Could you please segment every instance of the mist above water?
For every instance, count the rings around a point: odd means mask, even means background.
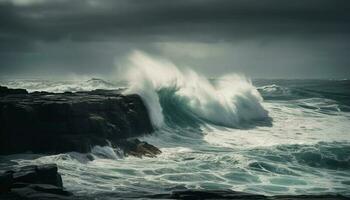
[[[129,56],[130,64],[128,67],[127,75],[129,83],[126,93],[136,93],[141,95],[145,102],[149,110],[153,124],[157,127],[161,127],[164,122],[163,109],[159,98],[164,97],[161,95],[172,95],[173,101],[179,102],[180,106],[184,106],[193,114],[200,119],[220,125],[231,127],[236,127],[242,122],[263,119],[268,117],[268,113],[261,104],[262,98],[257,90],[246,77],[235,74],[231,74],[220,78],[215,82],[211,82],[205,77],[189,69],[181,71],[176,65],[164,59],[159,59],[151,57],[146,54],[139,51],[135,51]],[[165,94],[165,90],[171,93]]]
[[[2,158],[3,163],[8,160],[24,165],[42,163],[57,163],[66,188],[77,194],[86,194],[94,196],[98,199],[104,199],[108,193],[118,193],[125,194],[138,192],[154,194],[172,190],[176,188],[227,189],[270,195],[279,194],[314,194],[333,193],[349,195],[350,159],[350,138],[348,130],[350,129],[350,94],[348,90],[350,84],[349,80],[257,80],[251,81],[244,76],[232,74],[216,79],[209,80],[190,69],[180,70],[176,65],[165,59],[151,56],[136,50],[128,58],[122,79],[109,80],[97,79],[66,81],[40,80],[2,80],[1,84],[11,87],[57,92],[99,89],[114,89],[121,88],[127,94],[136,93],[142,97],[148,109],[153,123],[157,128],[155,132],[141,139],[160,148],[162,152],[157,158],[148,158],[122,157],[118,149],[96,146],[91,153],[95,160],[91,161],[85,155],[74,152],[52,156],[34,155],[14,155]]]

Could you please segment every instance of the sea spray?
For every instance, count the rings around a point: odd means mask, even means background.
[[[269,111],[269,115],[273,120],[273,126],[257,126],[248,128],[226,128],[201,121],[189,105],[188,99],[179,95],[179,85],[171,84],[158,88],[150,81],[154,94],[158,99],[163,119],[163,127],[141,139],[160,148],[164,152],[156,158],[119,157],[115,159],[109,146],[92,154],[94,160],[90,160],[90,155],[73,152],[58,155],[18,154],[0,157],[0,164],[3,168],[12,166],[16,163],[20,166],[56,163],[62,176],[66,189],[79,196],[92,196],[98,199],[109,199],[109,195],[127,198],[126,194],[152,194],[167,193],[175,189],[198,188],[207,190],[224,189],[269,195],[335,194],[350,195],[350,139],[349,135],[350,125],[350,98],[349,81],[321,80],[254,80],[254,85],[259,88],[264,98],[263,107]],[[232,82],[233,76],[207,81],[221,92],[219,88],[232,89],[225,84],[242,83],[242,91],[247,80],[239,75],[244,81]],[[30,83],[32,89],[49,88],[55,84],[52,79],[37,85]],[[29,82],[17,81],[19,89]],[[251,99],[249,95],[243,94],[239,98]],[[61,82],[62,86],[71,86],[70,82]],[[329,109],[338,106],[340,110]],[[153,78],[164,78],[158,75]],[[115,87],[127,86],[123,84]]]
[[[129,88],[124,93],[137,93],[142,97],[149,111],[152,122],[155,127],[162,127],[164,124],[164,109],[167,105],[161,104],[161,98],[167,98],[161,95],[170,93],[159,92],[161,91],[168,90],[173,92],[172,97],[172,101],[180,102],[185,105],[186,110],[194,115],[199,119],[219,125],[230,127],[237,127],[243,122],[253,120],[267,119],[268,113],[261,104],[262,98],[249,79],[235,74],[227,75],[223,77],[220,81],[212,82],[205,77],[189,69],[181,71],[176,65],[171,62],[164,59],[152,57],[140,51],[134,51],[129,57],[129,64],[127,67],[127,78],[129,82]],[[178,112],[177,108],[172,112]]]

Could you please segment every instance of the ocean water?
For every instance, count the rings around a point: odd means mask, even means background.
[[[137,52],[131,59],[132,66],[125,81],[107,81],[98,79],[74,81],[18,80],[1,80],[0,84],[17,88],[25,88],[31,91],[40,90],[57,92],[87,90],[99,88],[125,88],[125,93],[137,93],[141,95],[147,107],[156,130],[152,135],[140,138],[162,149],[162,154],[155,158],[124,157],[116,150],[109,147],[95,147],[92,152],[96,160],[89,161],[84,154],[74,152],[50,156],[24,154],[1,157],[1,168],[12,164],[21,165],[44,163],[57,163],[66,188],[76,194],[95,196],[102,199],[110,194],[129,195],[162,193],[176,189],[192,188],[199,189],[229,189],[266,195],[285,194],[335,194],[350,195],[350,80],[251,80],[239,75],[229,75],[214,79],[208,79],[190,70],[181,71],[173,64],[167,61],[150,58]]]

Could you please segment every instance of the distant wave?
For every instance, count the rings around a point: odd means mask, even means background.
[[[176,65],[166,60],[154,58],[136,50],[129,58],[130,62],[130,66],[128,66],[127,77],[129,82],[129,86],[125,93],[137,93],[143,98],[150,113],[151,119],[154,126],[159,127],[179,120],[200,121],[204,121],[219,125],[230,127],[237,127],[240,123],[255,120],[259,120],[268,118],[268,113],[261,104],[262,98],[257,90],[247,78],[234,74],[225,76],[213,82],[191,70],[180,71]]]
[[[294,88],[282,86],[274,84],[270,84],[272,85],[267,85],[259,87],[257,89],[265,100],[290,100],[307,98],[314,97],[321,97],[321,95],[316,92],[310,91],[305,90],[301,88]]]
[[[282,97],[286,97],[290,95],[291,95],[291,91],[287,88],[282,87],[275,84],[271,84],[273,85],[269,85],[263,86],[258,88],[258,90],[264,98],[270,99]]]
[[[288,101],[292,100],[293,103],[295,103],[301,107],[318,111],[329,114],[335,111],[340,111],[349,112],[350,110],[349,94],[345,92],[341,91],[336,91],[340,89],[338,88],[343,88],[337,81],[338,85],[333,89],[324,87],[324,83],[317,85],[311,87],[307,85],[303,85],[298,87],[294,86],[282,86],[274,84],[258,87],[259,92],[265,100],[277,100]],[[328,89],[330,91],[324,91],[324,88]]]
[[[97,78],[93,78],[81,81],[81,79],[77,80],[64,81],[44,80],[18,80],[4,81],[0,84],[12,88],[22,88],[26,89],[30,92],[39,91],[43,91],[56,93],[69,92],[85,91],[89,91],[97,89],[119,89],[118,84],[114,84],[114,83]]]
[[[348,156],[350,152],[350,147],[348,142],[320,142],[312,145],[302,145],[298,144],[288,145],[278,145],[272,148],[260,148],[249,150],[254,152],[261,162],[253,162],[249,164],[249,168],[254,168],[260,170],[264,170],[271,171],[275,173],[285,174],[292,171],[286,169],[280,168],[276,168],[279,163],[288,164],[293,164],[294,172],[296,172],[300,169],[296,166],[305,166],[305,165],[316,168],[335,169],[333,170],[342,169],[349,169],[350,165],[350,157]]]
[[[264,99],[271,100],[291,100],[295,99],[316,98],[325,98],[334,100],[339,101],[345,104],[350,105],[349,99],[350,93],[348,89],[350,86],[350,82],[346,80],[341,81],[337,80],[295,80],[297,81],[289,80],[274,80],[275,84],[269,84],[258,87],[258,91],[260,92]]]

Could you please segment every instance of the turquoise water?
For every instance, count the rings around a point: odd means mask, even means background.
[[[155,116],[162,117],[161,124],[155,133],[142,139],[160,148],[163,153],[156,158],[120,157],[117,151],[109,147],[95,148],[95,161],[89,161],[84,154],[72,153],[49,156],[37,155],[14,155],[1,158],[3,168],[10,161],[20,165],[36,163],[57,163],[65,185],[68,189],[77,194],[103,196],[112,193],[125,194],[158,193],[182,188],[229,189],[269,195],[280,194],[307,194],[334,193],[350,195],[350,89],[350,81],[346,80],[254,80],[252,86],[246,85],[239,88],[233,88],[236,92],[227,96],[233,99],[235,108],[225,107],[226,93],[222,99],[219,92],[212,97],[202,92],[198,94],[205,102],[201,100],[191,101],[197,98],[192,90],[191,94],[178,92],[185,86],[177,87],[164,86],[155,90],[159,105],[148,102],[148,106],[161,106],[161,114],[157,115],[156,110],[150,110]],[[49,83],[45,90],[52,91],[52,86],[56,89],[62,87],[64,83]],[[221,92],[227,89],[219,88],[218,80],[207,81]],[[44,86],[46,81],[36,81],[36,85]],[[21,80],[29,86],[36,89],[30,82]],[[94,87],[100,88],[105,86],[94,83]],[[10,86],[16,81],[4,83]],[[102,151],[104,156],[100,157]]]

